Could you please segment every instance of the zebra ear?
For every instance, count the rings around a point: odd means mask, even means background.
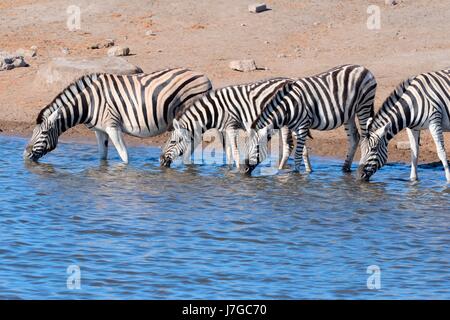
[[[48,122],[51,124],[55,123],[57,120],[61,118],[62,113],[61,109],[59,109],[55,110],[50,116],[49,115]]]
[[[366,126],[368,132],[369,130],[369,129],[373,122],[373,118],[371,117],[367,119]]]
[[[178,131],[181,129],[178,120],[174,119],[173,122],[173,128]]]
[[[375,131],[376,134],[380,137],[381,137],[385,136],[389,134],[392,135],[392,125],[391,123],[387,123],[387,124],[380,128]]]
[[[363,133],[365,138],[369,138],[370,134],[370,128],[373,122],[373,118],[371,117],[370,116],[367,120],[365,130],[364,127],[362,131]]]

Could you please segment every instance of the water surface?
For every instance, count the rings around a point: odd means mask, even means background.
[[[418,169],[422,181],[416,184],[408,182],[409,166],[401,164],[387,166],[377,173],[371,183],[357,183],[354,176],[340,173],[341,161],[312,157],[314,171],[310,176],[290,173],[244,177],[223,166],[211,165],[183,165],[178,163],[171,169],[163,169],[158,166],[159,148],[130,147],[131,163],[127,167],[121,164],[115,150],[110,149],[110,161],[99,161],[95,145],[62,143],[38,164],[25,163],[21,156],[25,139],[0,136],[0,258],[0,298],[51,299],[188,299],[193,298],[226,299],[270,299],[275,298],[298,299],[323,298],[330,299],[431,298],[450,299],[449,206],[450,192],[441,166],[423,166]],[[372,290],[367,288],[367,266],[377,265],[381,271],[381,288]],[[67,287],[67,267],[75,265],[81,269],[80,290]]]

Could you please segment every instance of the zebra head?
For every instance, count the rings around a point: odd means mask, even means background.
[[[174,118],[173,123],[174,129],[169,139],[163,148],[162,153],[160,157],[160,165],[166,167],[170,167],[171,163],[176,159],[184,154],[190,145],[191,141],[191,137],[187,129],[181,128],[179,122]]]
[[[358,175],[360,180],[368,181],[372,175],[386,163],[388,156],[388,141],[389,143],[388,135],[392,135],[392,129],[391,124],[387,124],[382,127],[378,129],[373,131],[369,130],[367,134],[361,141],[361,157],[360,164],[358,170]]]
[[[270,138],[270,132],[273,126],[267,126],[259,130],[251,129],[249,132],[247,147],[245,151],[246,156],[244,164],[241,170],[244,174],[251,175],[252,171],[267,157],[268,151],[268,141]]]
[[[41,119],[34,129],[32,137],[25,149],[23,155],[25,159],[29,159],[33,161],[36,161],[43,156],[56,148],[58,142],[59,132],[58,120],[61,118],[62,111],[59,109],[57,109],[48,116]]]

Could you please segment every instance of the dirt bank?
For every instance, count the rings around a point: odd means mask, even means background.
[[[425,71],[440,69],[450,65],[450,1],[404,0],[395,6],[384,6],[384,0],[300,1],[279,0],[265,2],[272,10],[257,14],[248,13],[247,6],[251,1],[232,0],[220,3],[203,0],[150,1],[138,0],[130,2],[115,0],[102,4],[84,0],[76,2],[81,10],[81,29],[72,32],[67,29],[67,9],[74,2],[63,0],[3,0],[0,6],[0,51],[14,52],[20,48],[38,47],[37,57],[27,59],[30,67],[0,72],[0,128],[3,134],[30,136],[37,112],[58,93],[61,88],[45,88],[35,81],[38,69],[53,57],[64,56],[62,49],[67,48],[69,57],[92,57],[105,56],[107,49],[89,50],[88,46],[108,38],[114,38],[118,44],[130,47],[132,54],[127,60],[148,72],[171,66],[186,66],[206,73],[213,80],[215,87],[257,80],[274,76],[296,77],[314,74],[339,64],[354,63],[365,65],[374,72],[378,80],[377,107],[401,79]],[[344,157],[346,150],[345,132],[341,129],[330,132],[313,132],[314,138],[310,143],[314,155]],[[268,69],[245,73],[236,72],[227,68],[230,60],[254,58],[258,65]],[[423,134],[420,162],[430,162],[439,160],[428,132]],[[374,4],[380,7],[381,26],[380,30],[369,30],[366,23],[369,16],[367,9]],[[408,140],[403,132],[391,143],[390,161],[409,161],[409,151],[395,149],[396,141]],[[95,136],[80,126],[64,134],[64,139],[87,139],[92,142]],[[143,140],[128,138],[129,143],[161,145],[167,136],[162,136]],[[446,133],[446,145],[450,146],[450,138]]]

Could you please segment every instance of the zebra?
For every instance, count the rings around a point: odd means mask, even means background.
[[[294,80],[280,77],[260,81],[253,83],[225,87],[211,91],[195,102],[176,117],[173,122],[174,130],[163,148],[160,159],[161,166],[169,167],[176,158],[183,155],[190,148],[191,154],[200,142],[202,134],[208,130],[215,128],[220,132],[224,132],[231,144],[231,155],[234,159],[229,159],[227,152],[227,163],[235,162],[238,170],[240,166],[238,143],[238,130],[243,129],[256,118],[271,99],[280,94],[280,89],[284,88],[286,84]],[[280,168],[282,168],[293,148],[288,128],[282,128],[283,157],[280,162]],[[305,148],[305,163],[309,163],[308,153]]]
[[[82,124],[95,132],[101,159],[107,159],[108,140],[111,139],[122,161],[128,164],[128,152],[123,137],[123,133],[138,137],[148,137],[157,135],[171,128],[172,121],[177,113],[199,97],[212,89],[211,81],[204,75],[198,72],[183,68],[170,68],[148,74],[126,75],[102,74],[91,74],[83,76],[68,86],[54,98],[52,102],[42,109],[38,115],[32,137],[24,152],[24,158],[36,161],[49,152],[56,148],[59,136],[64,132],[75,125]]]
[[[374,115],[374,101],[377,84],[375,77],[367,68],[357,65],[341,65],[314,76],[302,78],[296,81],[287,84],[287,94],[283,96],[281,100],[273,99],[248,129],[250,133],[249,151],[244,170],[249,174],[267,155],[267,143],[262,143],[262,139],[270,129],[277,129],[286,125],[293,132],[296,142],[294,171],[299,171],[301,162],[301,155],[304,149],[305,139],[310,129],[323,130],[332,130],[344,125],[349,143],[346,159],[342,168],[344,172],[350,172],[352,161],[358,145],[360,137],[355,121],[357,116],[363,136],[367,131],[367,120]]]
[[[450,131],[450,67],[439,71],[425,73],[409,78],[401,83],[384,102],[380,109],[370,123],[368,133],[362,141],[362,154],[359,169],[359,178],[367,181],[379,169],[386,163],[388,156],[388,142],[398,133],[406,127],[411,147],[411,165],[410,180],[414,181],[418,180],[417,167],[419,150],[420,130],[429,129],[436,146],[438,156],[443,165],[447,182],[450,182],[450,172],[444,144],[443,132]]]

